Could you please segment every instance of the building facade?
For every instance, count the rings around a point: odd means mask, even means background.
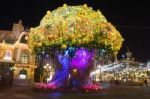
[[[5,84],[9,85],[16,84],[14,85],[23,84],[33,84],[34,82],[34,69],[36,68],[35,61],[35,56],[29,51],[28,44],[28,32],[25,32],[24,30],[24,26],[23,26],[21,21],[17,22],[19,23],[14,23],[12,30],[13,31],[0,30],[0,83],[1,85]]]

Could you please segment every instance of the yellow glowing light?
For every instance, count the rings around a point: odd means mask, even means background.
[[[62,49],[66,49],[67,47],[66,43],[65,45],[64,43],[61,47]]]
[[[63,7],[59,7],[55,10],[51,11],[48,11],[41,21],[39,26],[34,28],[30,28],[29,39],[29,46],[33,51],[35,47],[39,47],[43,45],[51,46],[56,45],[60,45],[60,48],[66,49],[68,45],[69,46],[71,45],[83,46],[83,45],[88,48],[94,48],[92,47],[101,48],[101,45],[103,45],[107,48],[116,56],[122,45],[123,39],[119,32],[116,29],[111,23],[106,20],[106,19],[99,10],[97,11],[92,10],[92,9],[85,4],[84,5],[76,6],[67,6],[67,4],[64,4]]]
[[[73,72],[76,73],[77,71],[77,69],[73,69]]]

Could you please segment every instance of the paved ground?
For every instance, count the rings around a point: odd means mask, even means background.
[[[105,90],[99,93],[87,94],[89,93],[84,94],[78,93],[61,93],[57,92],[51,93],[42,93],[33,91],[32,86],[13,86],[12,88],[8,88],[0,89],[0,99],[150,99],[150,87],[140,86],[142,87],[121,87],[123,86],[116,87],[112,87]]]

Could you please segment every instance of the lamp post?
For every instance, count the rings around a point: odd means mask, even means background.
[[[99,79],[100,77],[99,82],[103,81],[102,80],[102,76],[101,71],[101,66],[99,66],[99,71],[100,69],[99,73],[100,71],[100,76]]]
[[[48,82],[48,78],[50,78],[50,71],[51,67],[48,63],[44,66],[45,78],[45,82],[47,83]]]

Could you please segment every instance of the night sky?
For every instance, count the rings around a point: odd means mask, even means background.
[[[136,60],[146,62],[149,58],[150,60],[150,13],[148,0],[144,1],[144,0],[97,0],[0,0],[0,29],[2,29],[11,30],[14,22],[18,22],[19,19],[22,19],[23,23],[23,25],[27,28],[38,26],[41,20],[45,14],[47,10],[53,10],[60,6],[62,6],[65,2],[69,5],[80,5],[85,3],[89,6],[93,8],[95,10],[99,9],[102,13],[107,19],[110,22],[114,25],[121,34],[125,40],[121,49],[119,52],[118,58],[120,59],[122,54],[124,54],[127,50],[127,45],[132,52],[133,52],[133,56]]]

